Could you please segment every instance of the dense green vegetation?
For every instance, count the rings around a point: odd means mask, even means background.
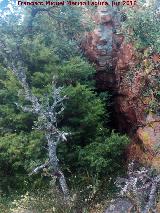
[[[95,66],[87,61],[81,48],[81,43],[86,32],[92,30],[93,26],[90,17],[96,8],[70,7],[26,7],[22,8],[12,5],[12,11],[1,14],[0,21],[0,142],[0,211],[18,213],[23,212],[23,206],[33,212],[77,213],[78,211],[87,212],[85,207],[108,198],[116,191],[114,181],[125,172],[125,161],[124,152],[130,141],[128,137],[117,132],[109,127],[111,102],[109,92],[98,93],[95,84]],[[159,79],[156,72],[150,75],[151,71],[160,69],[158,63],[153,61],[152,56],[159,53],[160,42],[159,37],[160,31],[159,18],[152,6],[143,11],[144,0],[140,1],[141,7],[137,10],[128,9],[127,20],[122,24],[121,31],[133,45],[136,53],[136,60],[142,62],[135,65],[126,75],[131,75],[128,77],[124,76],[127,86],[127,80],[132,83],[135,75],[143,73],[144,78],[148,84],[142,84],[141,97],[151,97],[150,105],[146,110],[158,113],[160,96]],[[57,129],[68,133],[67,140],[62,143],[58,144],[57,153],[60,166],[65,176],[70,192],[70,204],[64,201],[61,190],[58,184],[58,174],[52,174],[48,168],[44,168],[35,174],[31,174],[34,169],[48,160],[48,146],[44,130],[37,129],[37,124],[45,120],[39,121],[36,113],[23,111],[21,106],[28,107],[30,103],[25,98],[24,88],[13,70],[14,66],[20,67],[25,70],[30,91],[37,97],[42,106],[46,106],[52,98],[53,81],[57,87],[62,87],[62,95],[67,96],[63,104],[64,108],[63,112],[57,116]]]
[[[83,10],[76,8],[57,8],[50,14],[46,12],[38,12],[35,17],[27,15],[30,9],[23,10],[24,16],[22,21],[20,21],[21,14],[17,15],[11,14],[0,20],[0,34],[4,36],[2,42],[6,47],[2,48],[0,54],[0,100],[1,98],[0,108],[0,188],[2,195],[23,194],[28,191],[32,192],[42,191],[39,199],[43,197],[51,183],[50,173],[45,169],[36,175],[28,176],[35,167],[42,164],[47,158],[48,153],[46,140],[44,136],[44,132],[36,129],[37,116],[31,113],[23,112],[19,105],[28,105],[23,95],[23,89],[8,65],[11,60],[16,64],[22,62],[26,70],[27,80],[32,91],[44,104],[47,97],[51,96],[51,91],[53,76],[56,80],[57,86],[63,86],[62,93],[66,95],[67,99],[64,104],[65,109],[63,113],[59,118],[58,127],[63,130],[67,130],[70,134],[66,143],[60,144],[58,148],[58,155],[61,166],[67,179],[68,184],[71,191],[82,191],[88,187],[89,191],[95,194],[98,190],[103,191],[103,187],[108,187],[107,195],[114,189],[110,186],[111,179],[122,173],[125,165],[123,154],[129,140],[124,134],[123,136],[113,131],[106,125],[109,120],[109,112],[106,107],[109,103],[108,93],[102,95],[97,93],[94,80],[95,68],[84,57],[79,47],[82,35],[86,29],[82,21],[83,17]],[[86,199],[90,195],[85,192],[82,200]]]
[[[152,52],[154,51],[158,53],[160,52],[160,42],[159,37],[160,31],[159,18],[159,14],[156,10],[155,5],[150,4],[152,5],[149,7],[145,7],[143,6],[145,2],[142,0],[138,3],[142,6],[137,10],[135,10],[129,9],[127,15],[127,21],[123,23],[123,29],[127,38],[128,37],[132,43],[133,41],[135,46],[139,51],[142,50],[149,48],[151,53]]]

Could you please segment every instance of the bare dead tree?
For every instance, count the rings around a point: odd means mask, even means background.
[[[160,175],[153,175],[153,172],[149,169],[143,167],[139,169],[134,169],[134,162],[131,162],[128,166],[128,177],[126,178],[118,178],[117,183],[116,181],[117,186],[121,189],[120,194],[123,197],[129,198],[129,199],[136,208],[138,213],[150,213],[148,212],[159,213],[156,211],[157,191],[159,186],[160,180]]]
[[[64,87],[56,87],[55,79],[53,79],[52,86],[52,91],[49,99],[49,96],[46,96],[45,103],[41,100],[36,97],[33,93],[27,82],[26,73],[26,69],[21,58],[21,54],[19,53],[19,49],[18,47],[13,50],[9,50],[3,42],[0,42],[0,47],[2,51],[1,55],[7,63],[7,67],[14,73],[23,89],[24,93],[24,98],[29,104],[24,106],[20,106],[24,112],[30,112],[37,115],[37,121],[35,125],[37,129],[44,132],[48,145],[48,161],[34,169],[31,174],[36,173],[48,166],[51,171],[52,176],[57,178],[58,180],[65,199],[69,199],[69,191],[64,174],[61,169],[59,165],[59,160],[57,157],[57,148],[59,143],[67,141],[67,136],[69,133],[62,131],[58,128],[58,118],[62,113],[64,109],[64,101],[68,98],[65,96],[61,96],[61,92]]]

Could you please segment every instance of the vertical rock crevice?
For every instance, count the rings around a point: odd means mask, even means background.
[[[154,149],[159,146],[160,130],[160,117],[157,115],[150,112],[146,112],[147,105],[141,93],[146,80],[144,73],[138,72],[133,75],[129,80],[127,77],[130,73],[130,69],[134,69],[135,65],[142,62],[137,60],[133,45],[125,42],[124,39],[124,35],[117,33],[119,28],[121,27],[120,18],[120,12],[117,8],[111,7],[106,7],[98,6],[94,19],[96,24],[96,27],[93,32],[88,33],[82,46],[88,59],[96,65],[96,77],[97,89],[100,91],[110,91],[113,95],[113,100],[114,104],[113,109],[114,119],[116,119],[117,128],[120,132],[128,134],[131,138],[131,143],[127,152],[128,158],[133,158],[142,162],[151,164],[156,167],[157,167],[160,162],[160,153]],[[159,72],[155,72],[158,78]]]

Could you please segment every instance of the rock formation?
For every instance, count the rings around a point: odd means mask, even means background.
[[[139,60],[136,51],[131,43],[126,43],[124,37],[126,36],[119,33],[121,15],[119,10],[112,7],[104,7],[98,6],[95,17],[96,27],[93,32],[87,34],[85,42],[83,43],[83,47],[87,56],[91,62],[95,64],[97,70],[96,75],[97,88],[102,91],[110,90],[113,94],[114,100],[114,112],[119,131],[127,133],[130,135],[132,141],[127,151],[127,155],[129,159],[135,159],[141,162],[151,164],[158,169],[160,161],[160,155],[159,151],[160,141],[160,118],[158,110],[153,112],[149,106],[153,98],[153,94],[145,95],[143,94],[149,86],[153,86],[158,87],[159,68],[155,66],[159,61],[159,56],[156,54],[152,54],[149,59],[150,63],[153,65],[152,69],[148,70],[145,64],[148,59]],[[134,68],[139,64],[143,65],[138,70]]]
[[[105,211],[105,213],[127,213],[131,212],[129,213],[133,213],[135,212],[134,207],[130,200],[129,200],[126,198],[119,198],[115,200],[114,200]]]

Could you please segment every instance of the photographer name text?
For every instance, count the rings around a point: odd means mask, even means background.
[[[126,6],[124,5],[131,6],[135,6],[137,2],[138,1],[134,1],[133,0],[129,1],[114,1],[110,2],[106,1],[54,1],[56,2],[52,1],[42,1],[44,2],[38,1],[31,1],[33,2],[25,1],[17,1],[17,4],[20,6],[37,6],[35,5],[39,6],[40,5],[45,6],[43,5],[48,6],[62,6],[66,5],[75,6],[113,6],[111,7],[116,6]]]

